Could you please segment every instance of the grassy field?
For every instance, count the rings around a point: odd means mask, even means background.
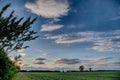
[[[47,73],[43,72],[25,72],[23,73],[18,73],[13,80],[120,80],[120,75],[119,77],[120,73],[120,72],[64,72],[66,73],[52,72]]]
[[[19,72],[21,73],[16,74],[14,78],[12,79],[15,80],[31,80],[31,78],[30,78],[26,75],[25,74],[27,73],[23,73]],[[34,79],[33,78],[33,80],[34,80]]]

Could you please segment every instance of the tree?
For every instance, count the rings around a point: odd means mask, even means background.
[[[92,68],[89,68],[90,73],[92,70]]]
[[[20,66],[16,66],[16,63],[19,60],[20,56],[15,57],[16,62],[13,62],[13,61],[10,60],[7,54],[12,51],[15,50],[16,50],[29,47],[30,46],[23,46],[24,42],[33,40],[37,38],[38,36],[33,35],[37,33],[38,32],[36,32],[32,30],[31,31],[31,26],[34,22],[37,19],[35,18],[31,20],[31,17],[29,17],[24,21],[23,22],[23,17],[19,19],[17,19],[19,18],[14,16],[14,11],[13,11],[9,14],[10,15],[6,17],[5,18],[4,13],[8,8],[11,5],[9,4],[8,4],[1,9],[3,10],[0,10],[0,80],[11,80],[15,73],[19,71]]]
[[[0,49],[6,52],[7,52],[7,54],[12,51],[17,49],[26,48],[30,46],[23,46],[24,42],[36,39],[38,36],[33,35],[37,33],[38,32],[34,32],[36,31],[30,29],[32,24],[33,24],[36,19],[37,18],[35,18],[31,20],[31,17],[29,17],[24,21],[23,22],[23,17],[19,19],[13,15],[14,13],[14,11],[11,12],[9,16],[5,17],[3,15],[4,13],[8,8],[11,4],[6,4],[8,5],[4,6],[0,12]]]
[[[82,64],[79,68],[79,69],[82,73],[84,70],[84,66]]]

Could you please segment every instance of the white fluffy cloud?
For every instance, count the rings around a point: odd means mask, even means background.
[[[31,11],[33,13],[38,14],[36,15],[41,15],[42,17],[49,18],[57,18],[62,16],[67,15],[67,14],[69,10],[69,4],[67,0],[36,0],[36,2],[35,3],[31,3],[29,2],[25,4],[25,7]]]
[[[66,34],[52,36],[50,35],[46,36],[46,39],[49,39],[54,40],[55,43],[60,44],[67,44],[76,43],[80,42],[78,43],[85,42],[91,42],[93,43],[93,47],[90,49],[96,50],[101,52],[104,51],[111,51],[116,50],[116,51],[120,50],[120,40],[119,42],[120,38],[120,30],[113,30],[115,31],[105,32],[99,32],[91,31],[85,32],[81,32]]]
[[[56,30],[57,30],[63,27],[63,25],[55,25],[43,24],[41,27],[40,31],[46,31],[50,32]]]

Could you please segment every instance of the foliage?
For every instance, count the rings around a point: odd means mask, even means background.
[[[84,66],[82,64],[79,68],[79,69],[82,73],[84,70]]]
[[[22,48],[26,48],[30,46],[23,46],[23,44],[24,42],[36,39],[38,36],[32,36],[37,33],[33,30],[30,30],[31,26],[29,25],[32,25],[36,19],[37,18],[35,18],[31,20],[31,17],[27,18],[24,22],[23,19],[23,17],[19,19],[13,15],[14,13],[14,11],[11,12],[9,16],[5,17],[4,18],[4,13],[10,5],[11,4],[6,5],[5,8],[4,6],[0,12],[0,49],[6,51],[4,52],[9,52],[14,50]]]
[[[14,62],[9,59],[6,53],[0,50],[0,80],[11,80],[15,73],[17,73],[18,69],[14,66]]]
[[[22,59],[19,59],[23,56],[17,55],[19,56],[15,56],[14,59],[15,60],[14,63],[17,69],[20,70],[20,65],[22,64],[18,62]]]

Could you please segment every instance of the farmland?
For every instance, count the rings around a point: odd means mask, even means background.
[[[13,80],[120,80],[120,75],[119,77],[120,73],[120,72],[63,72],[65,73],[57,72],[47,72],[49,73],[45,72],[21,72],[17,74]]]

